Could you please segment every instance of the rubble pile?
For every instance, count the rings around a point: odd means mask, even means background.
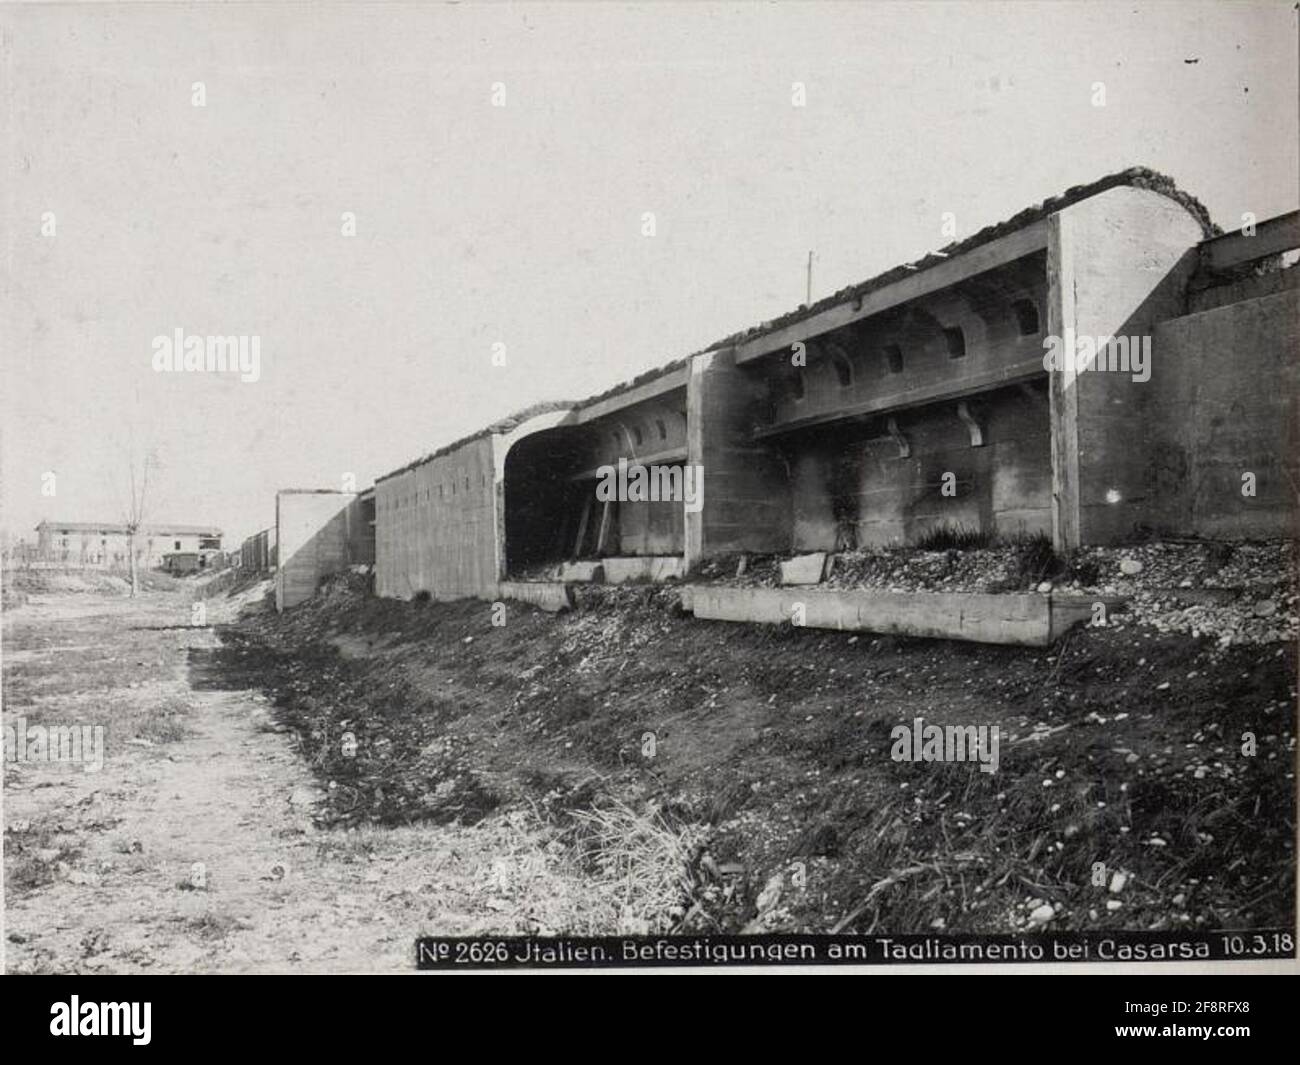
[[[1234,644],[1261,644],[1295,640],[1300,633],[1295,581],[1299,559],[1295,541],[1278,541],[1263,543],[1154,543],[1124,548],[1084,548],[1076,555],[1094,561],[1101,576],[1095,584],[1065,588],[1082,594],[1119,595],[1127,598],[1127,612],[1111,615],[1110,624],[1119,628],[1145,626],[1161,633],[1176,633],[1215,639],[1224,647]]]

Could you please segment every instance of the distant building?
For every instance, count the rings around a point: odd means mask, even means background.
[[[247,537],[241,545],[239,567],[246,574],[274,572],[277,566],[277,543],[278,531],[275,525]]]
[[[169,572],[182,574],[194,572],[205,567],[206,557],[198,552],[169,552],[164,557],[163,568]]]
[[[38,525],[37,557],[41,561],[86,566],[128,566],[130,559],[130,539],[125,524],[45,521]],[[144,526],[135,534],[136,561],[147,568],[162,567],[166,555],[176,553],[193,553],[197,556],[221,552],[223,531],[211,526],[157,524]]]

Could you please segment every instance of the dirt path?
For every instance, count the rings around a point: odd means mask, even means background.
[[[414,938],[419,931],[473,932],[495,923],[502,904],[486,888],[498,828],[323,832],[311,825],[312,780],[289,735],[274,730],[263,695],[212,683],[202,666],[220,639],[212,630],[175,624],[190,608],[176,596],[150,596],[138,601],[50,597],[5,616],[5,725],[25,714],[28,724],[94,721],[97,709],[115,705],[103,769],[94,773],[63,764],[5,765],[4,802],[6,836],[5,947],[8,972],[392,971],[410,969]],[[140,704],[182,706],[180,735],[161,741],[123,734],[122,723]],[[106,663],[74,684],[59,683],[96,655]]]

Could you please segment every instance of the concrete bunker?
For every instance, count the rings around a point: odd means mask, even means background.
[[[680,572],[685,549],[685,508],[683,498],[665,498],[661,488],[683,485],[687,451],[686,385],[681,368],[656,382],[579,407],[561,424],[531,433],[513,442],[505,456],[503,477],[505,570],[511,576],[576,562],[609,561],[607,579],[652,578]],[[620,462],[625,470],[644,467],[655,486],[650,493],[617,491]],[[612,494],[599,489],[603,480],[616,489]]]
[[[1051,427],[1041,325],[1047,294],[1046,251],[1021,256],[937,290],[813,336],[805,344],[799,385],[793,383],[790,352],[777,349],[749,362],[744,371],[764,382],[767,399],[752,438],[777,450],[789,474],[792,550],[837,550],[916,543],[943,526],[988,536],[1051,535]]]

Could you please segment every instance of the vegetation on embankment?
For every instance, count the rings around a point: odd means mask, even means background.
[[[536,817],[595,869],[633,860],[638,831],[661,861],[685,865],[652,878],[663,901],[651,925],[658,930],[952,931],[1291,927],[1294,878],[1295,645],[1232,646],[1139,628],[1076,631],[1057,649],[1041,650],[703,622],[675,611],[672,589],[592,589],[577,612],[557,617],[509,602],[499,627],[488,602],[396,602],[367,596],[362,577],[352,576],[283,616],[263,610],[222,632],[230,675],[272,692],[278,721],[295,732],[328,797],[322,819],[338,826]],[[998,725],[1001,735],[998,772],[982,773],[977,763],[910,763],[891,760],[891,728],[917,719],[936,725]],[[639,827],[619,838],[613,810],[634,811]]]

